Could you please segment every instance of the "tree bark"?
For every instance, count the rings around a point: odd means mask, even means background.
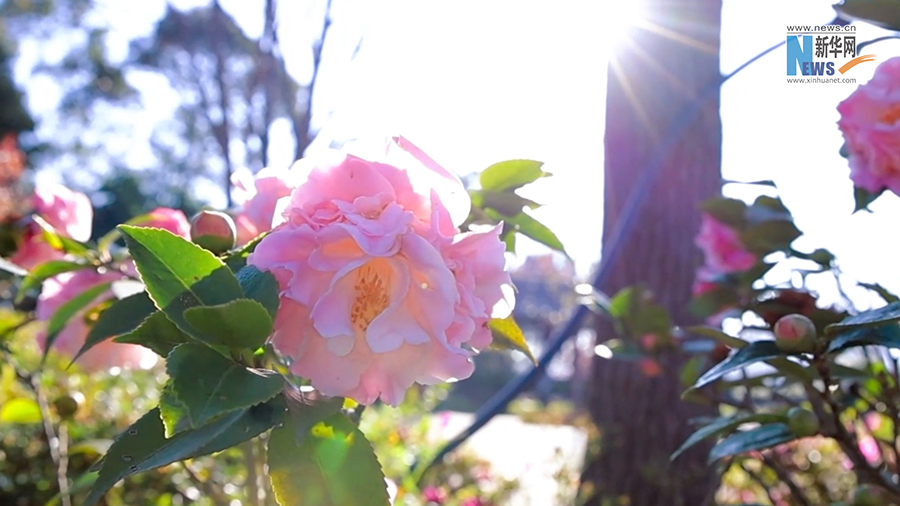
[[[642,205],[632,233],[607,285],[599,288],[611,295],[624,287],[641,284],[653,291],[655,302],[665,307],[678,325],[690,324],[693,319],[687,312],[695,270],[703,259],[692,241],[700,226],[698,203],[720,193],[721,126],[718,89],[710,94],[710,85],[720,78],[718,58],[721,0],[645,0],[647,14],[611,58],[609,65],[605,144],[604,245],[611,228],[620,217],[623,206],[649,162],[650,155],[663,141],[694,100],[704,100],[703,110],[682,134],[664,162],[655,184]],[[594,358],[590,399],[590,411],[601,433],[600,452],[587,466],[584,475],[592,506],[700,506],[709,502],[717,484],[714,470],[706,465],[704,448],[686,453],[670,466],[669,456],[693,430],[686,420],[709,413],[706,408],[682,402],[677,360],[664,361],[662,375],[649,378],[634,363]],[[598,323],[598,342],[615,337],[611,327]]]

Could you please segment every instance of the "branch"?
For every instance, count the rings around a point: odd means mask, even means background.
[[[775,472],[779,479],[789,487],[792,497],[798,500],[802,506],[813,506],[809,500],[805,495],[802,490],[793,480],[787,471],[782,468],[775,460],[770,457],[763,454],[762,457],[764,464],[769,467]]]

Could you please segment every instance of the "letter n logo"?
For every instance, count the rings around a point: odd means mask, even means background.
[[[786,40],[787,56],[787,76],[793,76],[797,75],[797,66],[803,62],[812,63],[813,49],[813,43],[812,36],[804,35],[800,36],[792,35],[788,35]],[[803,44],[801,48],[800,41],[801,37]]]

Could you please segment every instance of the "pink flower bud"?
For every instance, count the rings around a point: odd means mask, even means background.
[[[815,326],[811,320],[805,316],[798,314],[790,314],[779,319],[774,326],[774,334],[776,339],[776,343],[781,350],[788,352],[811,352],[814,348],[816,337],[816,330]]]
[[[202,247],[215,253],[222,253],[234,247],[237,233],[235,225],[231,217],[224,213],[213,211],[201,211],[191,221],[190,235],[192,241]]]

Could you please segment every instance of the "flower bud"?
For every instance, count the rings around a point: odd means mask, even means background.
[[[201,211],[191,221],[190,235],[193,242],[207,250],[217,254],[227,251],[235,246],[236,234],[235,225],[231,217],[224,213],[215,211]]]
[[[53,405],[58,415],[63,419],[68,419],[72,418],[79,408],[81,403],[77,397],[70,395],[64,395],[54,400]]]
[[[816,415],[810,410],[794,406],[790,408],[786,414],[788,420],[787,423],[792,432],[799,437],[809,437],[818,433],[820,427],[820,423]]]
[[[815,346],[817,333],[815,326],[811,320],[805,316],[798,314],[791,314],[781,318],[774,324],[774,333],[776,340],[776,344],[780,350],[791,353],[812,352]]]

